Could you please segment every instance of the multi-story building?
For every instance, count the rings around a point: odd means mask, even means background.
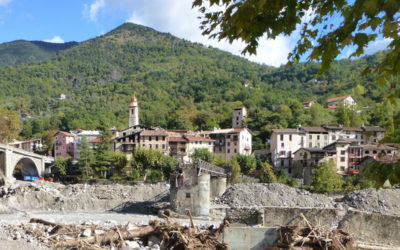
[[[55,138],[54,153],[55,157],[59,157],[60,156],[66,158],[66,157],[70,157],[74,158],[75,150],[75,145],[76,135],[71,133],[62,131],[58,131],[55,135],[54,134]]]
[[[385,129],[379,126],[362,126],[363,134],[363,144],[378,144],[378,142],[384,138],[385,134]]]
[[[330,143],[328,131],[326,130],[322,127],[300,127],[301,130],[305,132],[305,134],[307,134],[306,138],[306,142],[305,146],[309,148],[321,148],[329,144]]]
[[[15,140],[12,142],[8,144],[11,145],[17,148],[19,148],[30,152],[34,152],[39,151],[43,149],[42,141],[39,137],[39,139],[34,139],[22,141],[16,140]],[[49,150],[51,150],[50,148]]]
[[[148,129],[142,130],[139,134],[139,147],[142,147],[148,149],[152,149],[161,151],[165,154],[167,155],[168,153],[168,135],[167,131],[161,128],[156,128],[154,129]]]
[[[229,129],[215,129],[209,132],[210,138],[214,140],[214,154],[221,157],[227,161],[229,161],[234,155],[238,154],[247,155],[251,155],[252,151],[252,134],[250,130],[246,128],[231,128]]]
[[[80,146],[82,143],[83,138],[85,138],[88,143],[89,143],[91,148],[95,148],[95,145],[93,145],[99,142],[98,136],[99,137],[101,134],[101,132],[97,130],[75,130],[70,132],[75,135],[75,139],[74,144],[75,142],[74,150],[75,150],[74,154],[74,158],[79,160],[79,156]]]
[[[185,134],[181,135],[177,135],[168,137],[169,143],[169,154],[174,157],[182,160],[186,162],[190,162],[193,154],[196,149],[207,149],[211,154],[213,151],[213,143],[214,141],[210,138]]]
[[[232,128],[241,128],[245,127],[245,120],[247,117],[247,111],[245,107],[239,107],[233,109],[232,118]]]
[[[289,167],[292,163],[293,157],[293,153],[303,147],[306,147],[306,141],[307,135],[305,131],[301,129],[298,128],[294,129],[276,129],[272,130],[271,138],[270,139],[270,143],[272,163],[275,167]]]

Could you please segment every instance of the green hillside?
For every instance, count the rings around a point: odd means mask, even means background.
[[[32,41],[18,40],[16,41],[0,44],[0,66],[6,66],[15,65],[23,63],[32,62],[42,60],[49,57],[53,55],[57,52],[61,50],[67,49],[77,44],[76,42],[60,43],[51,43],[39,41]]]
[[[373,123],[388,127],[393,126],[393,119],[399,115],[389,102],[381,102],[389,89],[376,87],[374,76],[360,77],[360,73],[368,65],[380,61],[380,54],[352,61],[344,60],[335,63],[331,71],[321,76],[317,76],[318,64],[301,64],[288,68],[284,67],[276,68],[260,65],[223,51],[180,39],[168,34],[135,24],[124,24],[105,35],[80,43],[39,62],[4,67],[0,67],[0,105],[20,112],[32,114],[37,118],[25,123],[22,135],[27,137],[48,129],[61,129],[66,130],[79,128],[92,129],[105,125],[109,126],[114,125],[120,128],[126,127],[128,122],[128,103],[134,91],[139,99],[141,123],[148,126],[155,125],[171,128],[210,129],[216,126],[230,126],[231,108],[244,104],[248,108],[250,116],[248,122],[249,127],[255,131],[259,139],[266,138],[272,128],[305,125],[315,125],[338,122],[346,125],[357,125]],[[352,94],[359,100],[363,113],[350,112],[344,109],[334,113],[318,105],[310,109],[303,108],[300,101],[316,99],[322,104],[327,96]],[[381,114],[375,110],[389,108],[394,111]],[[67,100],[58,100],[61,93],[67,96]]]

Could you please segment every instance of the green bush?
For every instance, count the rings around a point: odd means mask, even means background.
[[[161,171],[159,170],[151,170],[147,176],[146,181],[146,182],[153,183],[159,182],[163,180],[163,175]]]
[[[131,171],[131,175],[132,179],[136,181],[140,179],[141,175],[140,170],[136,169],[134,169]]]

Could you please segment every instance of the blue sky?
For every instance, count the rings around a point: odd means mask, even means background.
[[[200,34],[197,10],[191,9],[192,0],[71,0],[0,0],[0,43],[21,39],[50,41],[54,42],[83,41],[97,36],[107,32],[126,22],[132,22],[148,26],[160,31],[169,32],[175,36],[209,45],[240,55],[240,51],[244,48],[244,44],[240,42],[230,44],[225,41],[210,40]],[[274,40],[262,39],[256,56],[246,56],[249,60],[274,66],[278,66],[286,62],[287,55],[296,43],[294,37],[285,37],[281,36]],[[379,40],[367,47],[366,53],[370,54],[386,47],[389,41]],[[341,57],[348,55],[351,51],[344,51]]]

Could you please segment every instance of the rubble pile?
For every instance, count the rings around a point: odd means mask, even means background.
[[[400,216],[400,189],[380,189],[378,190],[371,188],[353,192],[345,195],[341,200],[344,204],[350,207],[354,208],[358,210],[373,212],[377,212],[390,215]]]
[[[341,229],[327,230],[326,227],[312,225],[303,214],[299,214],[303,219],[301,222],[293,226],[281,226],[278,233],[279,237],[276,243],[276,247],[271,248],[271,250],[280,249],[326,250],[346,249],[350,250],[354,249],[358,249],[355,238],[347,232]]]
[[[113,247],[117,249],[148,249],[154,250],[161,249],[227,249],[226,245],[220,242],[217,238],[222,231],[223,225],[217,229],[202,230],[192,225],[189,227],[181,225],[168,219],[165,223],[157,220],[149,222],[149,225],[136,225],[128,222],[126,225],[103,226],[87,223],[79,224],[59,224],[39,219],[32,219],[29,223],[18,225],[9,225],[4,229],[11,239],[16,240],[23,239],[37,246],[43,246],[55,249],[109,249]]]
[[[0,187],[0,213],[5,213],[9,212],[10,208],[22,210],[37,211],[103,211],[110,210],[128,202],[135,202],[148,201],[156,198],[161,194],[169,192],[167,187],[164,183],[154,184],[124,185],[119,184],[105,185],[90,185],[84,184],[64,185],[56,183],[38,181],[33,183],[17,182],[9,186]]]
[[[214,204],[233,206],[268,206],[291,207],[311,207],[334,208],[338,206],[333,199],[324,195],[316,194],[312,194],[307,191],[294,188],[281,184],[274,183],[268,184],[236,184],[228,188],[222,196],[214,200]]]

